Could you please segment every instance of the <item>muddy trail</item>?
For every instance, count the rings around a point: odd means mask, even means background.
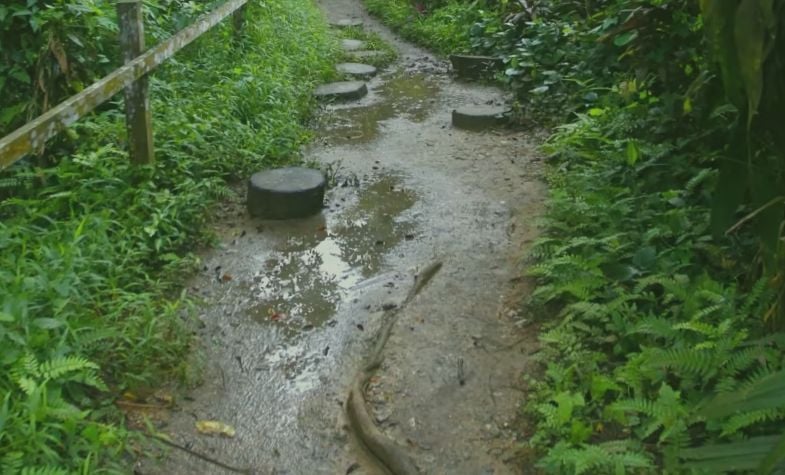
[[[466,104],[506,104],[510,99],[497,88],[455,81],[445,61],[400,40],[365,13],[358,0],[320,0],[329,20],[362,19],[365,29],[375,31],[398,50],[399,60],[368,82],[369,94],[363,99],[325,107],[314,126],[316,138],[304,156],[329,171],[330,186],[322,214],[302,220],[266,221],[248,218],[242,197],[226,204],[217,226],[222,243],[204,256],[204,270],[189,284],[189,291],[201,297],[199,334],[204,348],[204,383],[185,397],[160,429],[180,445],[257,474],[365,474],[386,473],[349,428],[345,410],[347,395],[371,353],[379,331],[392,313],[396,318],[379,364],[362,389],[367,411],[380,433],[406,453],[421,474],[500,474],[525,472],[515,457],[519,442],[513,426],[522,396],[520,381],[535,342],[517,308],[526,288],[521,279],[521,257],[535,233],[535,221],[543,195],[534,136],[508,128],[484,132],[461,131],[450,126],[451,110]],[[231,473],[176,449],[161,461],[141,464],[136,473],[197,474]],[[212,437],[197,433],[194,423],[201,420],[219,420],[235,428],[235,437]],[[442,265],[426,287],[402,306],[420,273],[435,261]]]

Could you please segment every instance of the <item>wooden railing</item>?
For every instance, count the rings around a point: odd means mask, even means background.
[[[94,109],[120,91],[124,89],[127,127],[131,160],[136,163],[153,163],[154,154],[147,74],[230,15],[234,14],[234,25],[238,32],[242,27],[244,6],[250,0],[229,0],[211,12],[201,16],[192,24],[165,41],[147,51],[144,47],[144,36],[141,7],[141,0],[117,0],[117,8],[120,31],[120,43],[124,65],[60,104],[6,136],[0,139],[0,170],[4,169],[31,152],[42,149],[45,142]]]

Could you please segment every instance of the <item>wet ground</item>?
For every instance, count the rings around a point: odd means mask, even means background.
[[[451,109],[468,104],[506,103],[509,99],[496,88],[453,81],[444,62],[398,39],[365,15],[357,0],[321,0],[329,19],[360,18],[399,50],[400,60],[368,83],[370,95],[356,102],[326,107],[314,126],[316,139],[305,155],[328,170],[331,185],[322,214],[308,219],[283,222],[261,221],[248,218],[240,198],[228,205],[219,224],[222,244],[204,257],[204,269],[189,288],[204,299],[199,316],[205,353],[205,383],[181,402],[163,430],[182,445],[235,466],[251,468],[257,474],[315,474],[378,473],[346,431],[342,406],[347,390],[371,344],[384,310],[401,304],[418,270],[438,259],[444,266],[425,290],[403,310],[385,350],[385,361],[366,394],[374,416],[385,433],[408,448],[423,474],[496,474],[525,472],[515,458],[518,442],[511,426],[521,399],[521,377],[534,344],[517,305],[526,289],[521,279],[521,255],[535,234],[535,222],[543,193],[533,135],[508,129],[478,133],[453,129],[450,124]],[[140,467],[140,473],[212,474],[224,471],[177,450],[163,462]],[[193,426],[197,420],[219,420],[237,429],[233,438],[199,435]]]

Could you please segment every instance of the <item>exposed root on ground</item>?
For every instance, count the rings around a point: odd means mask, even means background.
[[[414,285],[401,305],[384,313],[384,320],[377,336],[376,344],[367,362],[354,380],[347,396],[345,407],[349,429],[376,463],[379,469],[385,473],[395,475],[416,475],[421,473],[412,459],[399,444],[385,436],[375,424],[369,412],[365,396],[365,389],[370,379],[383,362],[383,351],[401,310],[420,292],[442,267],[442,262],[434,262],[425,268],[417,277]]]

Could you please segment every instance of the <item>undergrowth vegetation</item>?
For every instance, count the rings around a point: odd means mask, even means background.
[[[473,6],[457,0],[451,0],[437,6],[436,2],[413,2],[409,0],[365,0],[366,5],[371,13],[378,16],[397,31],[405,38],[421,43],[438,52],[445,54],[459,52],[465,52],[471,49],[470,32],[467,26],[479,21],[483,18],[482,11],[477,9]]]
[[[120,102],[111,102],[79,122],[44,152],[46,166],[23,161],[0,175],[0,379],[0,470],[3,474],[128,472],[129,461],[122,462],[129,434],[122,428],[122,415],[112,403],[121,392],[155,388],[161,381],[192,378],[186,361],[193,342],[186,322],[190,300],[181,287],[197,260],[190,252],[199,244],[208,242],[211,204],[228,192],[227,182],[259,168],[298,161],[298,148],[309,136],[300,123],[311,111],[313,85],[332,75],[332,59],[338,54],[318,9],[311,2],[280,0],[249,4],[242,36],[236,40],[230,24],[215,28],[156,71],[150,78],[157,163],[148,167],[131,166],[126,149],[124,117]],[[28,0],[0,6],[3,112],[0,128],[6,131],[92,81],[116,65],[113,4],[83,0],[51,2]],[[191,1],[145,1],[148,44],[154,44],[192,21],[206,6]]]
[[[388,65],[396,59],[397,53],[393,47],[382,39],[378,33],[365,30],[361,27],[339,28],[338,33],[339,38],[344,39],[358,40],[364,42],[365,44],[362,50],[375,52],[378,54],[366,56],[359,60],[354,56],[355,51],[343,51],[342,60],[346,62],[359,62],[380,68]]]
[[[525,114],[555,128],[543,149],[550,156],[548,209],[544,216],[542,238],[533,246],[529,269],[538,284],[526,308],[542,321],[539,375],[531,376],[525,410],[533,428],[524,437],[538,467],[548,473],[783,473],[785,469],[785,248],[783,241],[785,170],[785,81],[785,2],[778,0],[732,0],[720,2],[681,0],[528,1],[436,0],[426,3],[366,1],[371,10],[415,40],[444,52],[464,49],[468,41],[474,53],[501,55],[507,66],[499,78],[514,90]],[[443,20],[447,13],[463,23],[458,27]]]

